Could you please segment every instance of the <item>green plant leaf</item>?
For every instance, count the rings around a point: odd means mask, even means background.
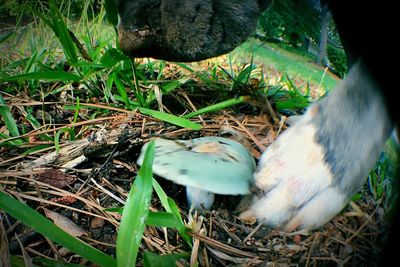
[[[11,136],[15,137],[20,136],[16,121],[14,119],[11,113],[11,111],[7,104],[3,98],[1,94],[0,95],[0,114],[3,118],[5,124]]]
[[[124,60],[128,60],[130,59],[119,50],[114,48],[110,48],[109,50],[108,48],[100,60],[100,63],[108,68],[110,68],[117,64],[119,62]]]
[[[183,221],[178,207],[174,200],[172,198],[168,197],[168,204],[171,209],[171,213],[174,214],[181,223],[179,227],[177,229],[180,234],[185,241],[189,246],[192,246],[192,237],[187,234],[186,232],[188,228],[183,224]]]
[[[199,72],[197,72],[192,68],[186,64],[184,63],[175,62],[175,64],[189,72],[194,74],[197,77],[203,81],[203,82],[208,83],[210,82],[210,80],[208,76],[208,74],[203,74]]]
[[[45,267],[77,267],[82,266],[82,265],[70,263],[65,263],[50,259],[44,258],[40,258],[36,257],[32,259],[34,264],[39,264],[36,266]]]
[[[138,174],[130,191],[123,211],[117,239],[117,260],[118,266],[135,266],[136,260],[145,226],[145,223],[149,213],[149,208],[152,191],[152,165],[154,157],[154,142],[151,142],[146,150],[143,164]]]
[[[295,84],[294,84],[292,79],[290,79],[290,78],[287,73],[286,73],[284,77],[286,78],[284,80],[287,85],[289,89],[290,90],[294,92],[296,97],[303,98],[301,99],[307,100],[307,99]]]
[[[192,239],[186,232],[187,228],[183,221],[179,211],[179,209],[174,200],[167,196],[167,195],[159,184],[154,178],[153,180],[153,187],[157,194],[163,206],[167,212],[174,215],[179,223],[179,224],[175,226],[181,236],[187,244],[191,247],[192,245]]]
[[[145,267],[164,267],[177,266],[176,262],[181,259],[189,259],[190,255],[189,253],[182,253],[174,254],[162,255],[162,256],[146,251],[144,254],[144,259],[143,259]]]
[[[56,5],[56,0],[50,0],[49,3],[50,11],[49,15],[52,21],[50,25],[49,25],[59,40],[61,44],[66,57],[73,65],[78,62],[77,54],[75,45],[69,33],[69,31],[59,10]]]
[[[23,139],[21,138],[13,138],[7,135],[0,133],[0,139],[0,146],[8,146],[6,145],[15,146],[19,146],[25,143]],[[3,140],[1,140],[1,139],[5,139]]]
[[[100,71],[105,69],[107,67],[102,64],[98,63],[86,62],[81,61],[73,65],[76,67],[87,68],[91,70],[92,71]]]
[[[37,51],[34,51],[31,56],[29,60],[24,69],[23,73],[27,73],[32,72],[32,66],[35,64],[33,63],[37,60],[38,54],[37,56]]]
[[[65,263],[58,261],[50,259],[37,257],[34,257],[32,260],[33,264],[29,266],[34,267],[81,267],[82,265],[70,263]],[[24,267],[28,266],[25,263],[23,258],[18,256],[11,255],[10,259],[11,261],[11,266],[14,267]]]
[[[4,34],[0,35],[0,44],[5,41],[15,33],[14,31],[10,31]]]
[[[116,2],[115,0],[105,0],[104,4],[106,11],[107,16],[107,20],[113,25],[116,26],[118,23],[118,11],[117,7]]]
[[[183,77],[183,78],[176,80],[170,81],[161,85],[160,86],[161,90],[164,95],[168,94],[173,91],[179,88],[188,81],[190,80],[190,77]],[[146,103],[151,103],[151,102],[156,100],[154,90],[152,90],[147,98]]]
[[[102,266],[116,266],[116,262],[115,259],[92,247],[67,233],[54,224],[38,212],[26,205],[18,201],[2,191],[0,191],[0,208],[9,214],[48,238],[91,261]]]
[[[78,75],[62,71],[38,71],[36,72],[26,73],[24,74],[6,77],[0,78],[0,84],[1,82],[12,81],[20,81],[39,80],[44,80],[49,81],[53,80],[66,82],[73,81],[78,81],[81,79]]]
[[[304,101],[302,98],[294,97],[296,98],[291,98],[284,100],[280,100],[276,101],[276,107],[278,111],[288,110],[289,109],[291,110],[305,108],[309,106],[309,102],[308,101]]]
[[[121,207],[114,207],[110,208],[105,208],[104,211],[113,212],[114,212],[118,213],[122,215],[123,209],[125,208]]]
[[[363,198],[361,197],[363,196],[362,193],[357,193],[350,199],[353,201],[357,201]]]
[[[170,123],[178,126],[195,130],[199,130],[203,127],[202,126],[196,123],[191,122],[191,121],[184,118],[178,117],[174,115],[169,114],[162,112],[149,109],[140,107],[141,108],[138,108],[140,112],[144,114]]]
[[[175,215],[169,212],[149,212],[146,222],[146,225],[161,227],[177,228],[181,226],[181,222],[178,221]],[[104,209],[104,211],[115,212],[116,212],[122,215],[124,208],[119,207],[117,208],[110,208]]]
[[[139,83],[138,79],[140,75],[142,79],[143,80],[145,80],[142,74],[141,76],[140,73],[141,72],[138,72],[136,64],[132,61],[131,68],[132,66],[132,71],[134,83],[131,83],[129,78],[128,82],[132,84],[131,86],[135,93],[135,95],[140,106],[143,107],[145,103],[144,101],[144,97],[141,92]],[[126,77],[125,80],[127,80]]]
[[[54,137],[54,142],[56,150],[58,153],[60,150],[60,142],[61,134],[68,132],[70,135],[70,140],[74,140],[75,138],[75,134],[74,129],[69,127],[66,127],[57,131]]]
[[[244,103],[244,102],[248,101],[249,97],[243,96],[239,96],[241,97],[231,99],[212,105],[206,107],[190,113],[183,116],[183,118],[192,118],[192,117],[206,113],[213,112],[223,109],[227,108],[236,104]]]
[[[150,212],[147,219],[146,224],[147,225],[155,226],[160,227],[166,227],[178,229],[181,225],[180,226],[180,221],[177,219],[175,215],[169,212]]]
[[[146,225],[149,225],[159,227],[166,227],[178,229],[182,227],[182,226],[185,227],[183,223],[184,222],[179,221],[178,217],[174,214],[170,212],[152,212],[150,211],[147,218],[146,223]],[[124,209],[124,208],[119,207],[117,208],[110,208],[104,209],[104,211],[115,212],[122,214]]]
[[[115,85],[116,85],[118,91],[120,96],[123,100],[125,102],[125,106],[128,107],[130,106],[130,101],[124,85],[121,80],[118,72],[114,71],[111,75]]]
[[[126,76],[123,72],[119,72],[119,75],[123,81],[125,81],[126,85],[127,83],[133,91],[139,106],[143,106],[144,102],[144,97],[140,89],[140,87],[137,80],[134,78],[134,84],[131,80],[131,79]],[[133,69],[134,73],[136,73],[137,72],[134,67]],[[135,74],[134,77],[137,77],[137,75]]]
[[[241,71],[240,72],[235,80],[235,81],[241,85],[243,85],[247,84],[250,78],[251,72],[257,67],[253,64],[249,64],[248,66]]]
[[[28,109],[28,111],[26,115],[25,116],[26,120],[29,121],[33,128],[36,129],[40,128],[41,126],[40,122],[38,121],[32,113],[32,112],[33,111]]]
[[[170,213],[172,212],[172,210],[169,205],[168,201],[168,197],[167,195],[160,185],[155,178],[154,180],[153,178],[153,187],[156,192],[157,195],[166,211]]]

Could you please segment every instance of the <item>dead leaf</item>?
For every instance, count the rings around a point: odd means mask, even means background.
[[[71,196],[62,196],[64,197],[59,197],[50,199],[51,202],[64,204],[65,205],[70,205],[76,202],[77,200],[77,199]]]
[[[90,224],[90,228],[96,229],[97,228],[103,227],[105,222],[104,219],[98,217],[94,217],[91,221]]]
[[[223,260],[229,261],[238,264],[242,264],[242,265],[252,259],[255,259],[253,258],[244,258],[231,256],[216,249],[214,249],[208,246],[206,246],[209,251],[217,257]],[[263,262],[257,259],[256,258],[258,264],[259,263]]]
[[[61,215],[60,214],[47,209],[42,207],[42,208],[45,213],[46,217],[47,217],[53,221],[53,223],[69,234],[75,237],[79,237],[85,235],[89,235],[89,232],[76,225],[75,223],[66,217]]]
[[[293,236],[293,240],[295,244],[300,245],[301,243],[301,235],[297,234]]]
[[[70,250],[65,247],[60,247],[62,248],[58,249],[58,253],[62,256],[63,256],[63,257],[68,255],[72,253],[71,250]]]
[[[36,180],[43,182],[56,187],[59,188],[63,188],[70,184],[74,182],[76,178],[74,175],[70,175],[63,172],[58,169],[44,169],[35,173]]]

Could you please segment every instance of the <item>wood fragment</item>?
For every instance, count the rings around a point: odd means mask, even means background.
[[[225,252],[228,253],[238,256],[252,258],[257,256],[254,254],[240,250],[230,246],[206,236],[200,235],[196,233],[192,232],[188,232],[188,234],[196,238],[210,246],[220,249]]]
[[[62,148],[58,152],[56,151],[49,153],[35,160],[22,163],[21,165],[23,169],[29,169],[38,168],[42,166],[51,164],[58,165],[63,165],[75,160],[84,156],[88,156],[110,146],[118,143],[121,136],[124,136],[125,140],[138,136],[138,131],[126,125],[124,125],[118,128],[108,131],[105,129],[92,133],[89,137],[68,143]],[[134,142],[139,142],[140,140],[135,139]]]

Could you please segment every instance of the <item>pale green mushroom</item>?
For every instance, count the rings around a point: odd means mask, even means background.
[[[153,165],[153,172],[157,175],[181,185],[186,186],[186,191],[189,207],[194,208],[200,208],[202,203],[208,210],[214,202],[214,194],[229,195],[242,195],[250,193],[249,186],[253,179],[253,174],[256,166],[254,158],[243,145],[231,139],[219,137],[203,137],[190,140],[179,140],[155,139],[155,153]],[[137,162],[141,166],[147,146],[146,143],[142,149],[141,154]]]

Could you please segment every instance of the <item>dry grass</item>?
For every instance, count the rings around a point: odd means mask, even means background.
[[[193,131],[172,126],[135,112],[116,112],[110,116],[74,124],[75,129],[81,132],[82,139],[71,142],[64,142],[58,154],[51,148],[33,153],[27,157],[5,147],[0,150],[2,155],[0,181],[3,190],[38,210],[46,208],[69,218],[86,232],[82,239],[94,246],[111,254],[115,253],[115,242],[120,216],[116,213],[103,211],[107,208],[121,206],[126,198],[132,181],[137,173],[135,162],[143,143],[156,136],[178,139],[185,139],[203,136],[235,134],[233,136],[247,146],[256,158],[286,127],[283,116],[275,114],[282,119],[276,123],[270,123],[271,119],[269,115],[248,115],[229,109],[213,114],[207,114],[195,119],[204,126],[201,131]],[[372,200],[370,196],[365,195],[356,203],[350,203],[343,212],[322,228],[307,234],[287,234],[259,225],[246,225],[237,218],[238,213],[236,205],[240,200],[236,197],[218,197],[213,211],[205,211],[201,218],[193,219],[196,223],[192,235],[196,244],[190,252],[198,257],[191,259],[201,266],[225,266],[238,264],[242,266],[270,266],[279,265],[324,266],[339,265],[370,266],[376,264],[386,227],[384,222],[382,205]],[[51,241],[28,229],[12,218],[3,213],[3,222],[9,241],[11,252],[18,254],[21,248],[18,239],[22,241],[23,246],[29,255],[53,258],[85,264],[84,260],[63,250]],[[189,251],[176,231],[147,226],[141,249],[161,254]],[[184,217],[189,222],[183,187],[158,179],[166,192],[177,201]],[[29,132],[26,136],[30,138],[32,147],[37,146],[34,138],[40,134],[53,132],[59,127],[66,127],[68,123],[47,129],[40,129]],[[20,110],[27,102],[15,97],[6,100]],[[196,102],[189,93],[175,95],[181,101]],[[155,211],[163,208],[155,198],[151,206]],[[47,107],[57,106],[57,103],[46,103]],[[181,266],[187,266],[190,262],[180,262]]]

